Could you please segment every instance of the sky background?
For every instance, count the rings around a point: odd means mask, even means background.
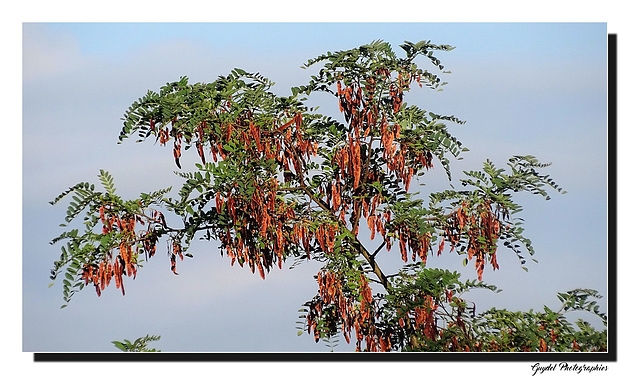
[[[528,263],[529,272],[520,269],[517,257],[505,248],[498,251],[500,271],[485,271],[484,280],[501,288],[502,293],[475,293],[470,296],[482,310],[493,306],[525,311],[559,304],[554,294],[576,288],[594,288],[604,295],[601,308],[607,309],[607,24],[425,24],[421,23],[383,24],[193,24],[25,24],[22,31],[23,64],[22,241],[22,351],[115,351],[110,341],[135,338],[152,333],[163,338],[152,345],[165,351],[326,352],[330,349],[306,334],[297,336],[298,309],[318,291],[313,276],[322,266],[314,261],[292,269],[272,270],[265,281],[221,257],[215,241],[192,246],[193,258],[178,262],[179,277],[173,275],[163,247],[139,272],[135,281],[125,279],[126,297],[110,287],[99,299],[91,287],[75,295],[68,307],[62,310],[61,281],[49,288],[49,272],[59,255],[61,244],[48,245],[60,232],[68,201],[52,206],[47,203],[76,182],[85,181],[99,185],[97,175],[102,168],[112,173],[119,193],[126,198],[172,185],[176,191],[182,180],[173,174],[174,166],[170,148],[129,140],[117,145],[122,116],[129,105],[147,92],[186,75],[193,82],[209,82],[237,67],[259,73],[275,81],[274,92],[285,95],[292,86],[304,84],[313,71],[299,68],[309,59],[328,51],[348,49],[379,39],[388,41],[397,49],[402,42],[424,40],[456,46],[454,51],[437,55],[451,73],[442,77],[449,82],[442,93],[416,88],[413,101],[428,110],[466,120],[465,126],[451,125],[449,130],[471,150],[462,161],[453,163],[454,185],[462,170],[478,169],[486,158],[503,167],[512,154],[532,154],[553,165],[545,170],[568,194],[552,193],[549,202],[537,196],[517,195],[517,202],[524,206],[526,236],[532,240],[539,263]],[[461,270],[464,278],[475,278],[472,266],[462,267],[460,256],[430,256],[428,266]],[[424,193],[448,187],[443,172],[431,171],[423,178]],[[336,350],[353,351],[342,339]],[[388,254],[392,262],[400,257]]]
[[[500,294],[475,293],[480,308],[501,307],[524,310],[556,304],[555,293],[581,287],[596,289],[606,296],[607,258],[606,24],[24,24],[23,33],[23,143],[23,189],[23,351],[113,351],[112,340],[133,339],[150,333],[163,336],[156,345],[164,351],[328,351],[327,347],[307,335],[297,336],[298,308],[318,290],[312,277],[322,265],[313,263],[271,272],[265,281],[221,258],[215,242],[192,247],[195,258],[178,263],[179,277],[171,273],[167,256],[161,251],[143,267],[135,281],[126,280],[127,296],[112,288],[99,299],[91,287],[76,295],[68,308],[61,310],[61,283],[48,288],[48,275],[61,247],[47,243],[60,233],[67,201],[53,207],[46,203],[78,181],[96,182],[99,169],[107,169],[113,174],[119,192],[126,198],[182,182],[174,174],[170,149],[131,141],[116,145],[124,111],[138,97],[186,74],[192,82],[208,82],[236,67],[263,74],[277,83],[273,90],[285,95],[292,86],[303,84],[312,71],[299,68],[310,58],[330,50],[347,49],[382,38],[396,47],[404,41],[429,40],[458,47],[453,52],[438,55],[450,73],[444,93],[417,89],[415,101],[428,110],[465,119],[468,124],[450,129],[472,151],[452,167],[458,176],[461,170],[478,168],[486,157],[503,166],[512,154],[535,154],[542,162],[554,162],[547,170],[569,194],[553,194],[549,202],[534,196],[520,196],[527,235],[534,243],[538,264],[528,264],[529,273],[520,270],[517,258],[505,249],[499,253],[501,271],[485,273],[485,281],[504,289]],[[474,278],[472,267],[462,268],[459,257],[430,257],[429,266],[462,270],[464,277]],[[432,172],[422,180],[429,188],[447,188],[443,173]],[[338,350],[353,351],[341,341]]]

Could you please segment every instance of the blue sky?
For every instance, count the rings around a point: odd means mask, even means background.
[[[50,206],[47,202],[78,181],[96,182],[99,169],[108,169],[114,177],[119,192],[126,198],[181,182],[174,175],[170,149],[132,141],[116,145],[124,111],[138,97],[186,74],[192,81],[211,81],[235,67],[261,73],[276,82],[275,91],[286,94],[290,87],[303,84],[311,73],[300,68],[308,59],[329,50],[348,49],[382,38],[396,47],[404,41],[428,40],[458,47],[439,56],[450,73],[444,92],[419,91],[415,101],[425,108],[445,115],[454,114],[468,123],[450,128],[471,152],[452,166],[459,177],[462,170],[478,168],[487,157],[502,166],[512,154],[535,154],[541,161],[554,163],[546,170],[569,194],[553,194],[549,202],[534,196],[520,196],[527,235],[533,242],[539,264],[529,264],[528,274],[519,268],[517,260],[507,249],[499,253],[501,270],[485,272],[485,280],[504,289],[499,295],[475,294],[481,308],[496,306],[526,310],[554,304],[556,292],[582,287],[595,288],[606,296],[607,248],[607,205],[606,24],[330,24],[88,24],[24,24],[23,29],[23,328],[23,351],[114,351],[109,341],[151,334],[163,335],[155,345],[165,351],[328,351],[322,343],[315,344],[309,335],[296,336],[297,309],[318,290],[312,278],[321,266],[313,263],[270,273],[265,281],[221,258],[215,244],[196,245],[192,250],[196,258],[179,263],[180,276],[171,274],[168,259],[161,252],[142,268],[135,281],[126,281],[127,296],[110,289],[99,299],[90,288],[76,295],[68,308],[61,310],[61,283],[49,288],[48,274],[59,253],[59,247],[47,243],[60,233],[66,205]],[[461,270],[465,277],[474,278],[471,267],[463,268],[458,256],[430,258],[429,265]],[[447,187],[441,173],[433,172],[423,180],[428,186]],[[353,347],[341,343],[338,350],[353,351]]]

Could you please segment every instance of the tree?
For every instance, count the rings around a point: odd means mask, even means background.
[[[324,264],[316,276],[318,294],[304,305],[305,329],[317,340],[342,334],[347,342],[354,338],[357,350],[429,349],[453,328],[438,324],[437,311],[447,304],[454,306],[460,315],[458,325],[478,326],[473,319],[461,320],[466,305],[455,295],[474,287],[489,287],[481,283],[486,264],[498,270],[497,248],[500,242],[514,253],[523,266],[527,259],[522,249],[533,255],[532,243],[523,235],[522,220],[512,217],[522,209],[513,199],[513,193],[525,191],[548,198],[547,188],[563,192],[550,177],[538,172],[547,165],[529,155],[512,157],[504,169],[487,160],[481,170],[466,172],[460,188],[429,193],[409,189],[411,182],[439,163],[451,181],[450,162],[468,150],[450,133],[446,123],[465,124],[458,117],[438,115],[406,102],[405,97],[415,86],[437,90],[445,84],[435,72],[445,72],[435,51],[450,51],[454,47],[424,41],[400,45],[405,55],[399,58],[387,42],[377,41],[354,49],[323,54],[305,64],[305,68],[320,68],[306,85],[291,88],[291,95],[279,96],[269,91],[273,83],[259,74],[237,69],[211,83],[190,83],[186,77],[149,92],[128,108],[119,137],[120,142],[137,134],[140,142],[152,138],[162,146],[171,145],[176,167],[182,169],[182,152],[195,148],[200,161],[189,171],[176,171],[184,181],[176,196],[170,197],[171,187],[126,200],[118,195],[111,174],[101,169],[99,177],[104,192],[87,182],[77,183],[52,201],[52,205],[71,195],[65,223],[84,215],[84,228],[64,232],[51,243],[66,240],[50,277],[54,279],[64,270],[63,297],[66,305],[77,291],[92,284],[99,296],[112,280],[124,295],[125,277],[135,277],[140,259],[153,257],[160,238],[168,239],[171,270],[175,273],[194,238],[219,241],[221,254],[264,278],[273,267],[282,268],[284,262],[313,260]],[[456,273],[426,268],[428,254],[441,254],[445,248],[465,256],[463,263],[472,262],[480,282],[459,283]],[[325,93],[336,99],[342,118],[332,118],[307,105],[309,94]],[[379,263],[383,251],[398,256],[407,265],[397,274],[384,273]],[[183,224],[169,227],[165,215],[174,214]],[[418,64],[422,61],[436,69],[432,72]]]
[[[112,341],[112,344],[121,351],[134,353],[145,352],[161,352],[160,350],[152,349],[148,348],[148,343],[150,342],[159,340],[162,337],[153,335],[152,336],[146,335],[146,336],[138,338],[133,342],[126,339],[123,341]]]

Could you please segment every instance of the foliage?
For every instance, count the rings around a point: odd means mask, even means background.
[[[146,345],[150,342],[159,340],[162,337],[153,335],[153,336],[146,335],[145,337],[141,337],[135,340],[133,343],[126,339],[123,341],[112,341],[115,347],[122,351],[127,352],[162,352],[159,350],[153,349],[149,349]]]
[[[606,327],[606,316],[599,312],[594,300],[602,297],[595,291],[580,289],[558,294],[563,306],[557,312],[545,307],[544,312],[520,312],[493,308],[483,312],[478,312],[476,304],[465,300],[462,295],[472,289],[481,288],[499,292],[496,287],[475,281],[460,282],[460,273],[437,269],[428,269],[420,266],[414,271],[403,270],[389,294],[381,298],[381,315],[378,326],[392,349],[410,351],[473,351],[477,352],[536,351],[542,352],[559,351],[606,351],[607,331],[597,331],[585,321],[579,319],[575,325],[567,320],[566,313],[585,311],[598,315]]]
[[[142,194],[139,199],[126,201],[116,195],[112,177],[108,172],[101,170],[99,178],[106,192],[102,193],[95,191],[95,186],[87,183],[78,183],[49,203],[54,204],[71,194],[72,200],[69,204],[65,220],[68,224],[84,212],[84,232],[80,233],[78,229],[67,230],[50,242],[54,244],[64,239],[68,240],[66,246],[61,247],[61,258],[54,263],[50,278],[54,281],[66,265],[66,270],[63,282],[63,299],[67,304],[75,293],[89,284],[93,284],[98,295],[107,287],[113,278],[117,287],[125,294],[123,276],[135,277],[140,264],[139,255],[144,254],[146,259],[154,255],[157,239],[168,231],[163,214],[148,206],[159,202],[159,197],[168,190],[147,194]],[[137,234],[135,229],[138,224],[143,227]]]
[[[414,86],[438,90],[447,83],[439,79],[445,68],[434,54],[454,47],[423,42],[403,44],[404,57],[398,57],[387,42],[377,41],[351,50],[330,52],[307,62],[304,68],[318,70],[307,84],[292,88],[291,95],[280,97],[271,92],[272,82],[259,74],[236,69],[212,82],[190,84],[186,77],[150,92],[128,107],[119,137],[120,142],[137,134],[139,142],[153,137],[162,146],[171,146],[178,176],[184,180],[176,196],[169,196],[170,187],[129,201],[118,196],[111,175],[103,170],[98,177],[105,191],[97,192],[92,184],[78,183],[50,203],[72,196],[65,222],[84,216],[84,232],[74,228],[52,241],[68,240],[52,272],[52,280],[66,268],[62,296],[67,303],[73,294],[92,282],[99,296],[113,277],[124,295],[123,277],[135,277],[142,257],[151,258],[160,239],[167,237],[172,272],[176,273],[177,259],[185,257],[193,238],[219,241],[221,254],[229,258],[231,264],[246,265],[264,279],[272,268],[281,268],[286,261],[316,260],[324,265],[317,274],[318,294],[306,303],[303,317],[308,333],[330,342],[339,329],[348,343],[353,337],[359,350],[386,350],[410,347],[432,348],[438,339],[435,326],[429,329],[434,306],[452,302],[452,293],[475,287],[490,287],[478,282],[458,283],[456,273],[424,269],[429,254],[441,254],[448,243],[449,249],[464,256],[463,265],[472,260],[479,282],[487,264],[498,270],[497,250],[500,243],[514,251],[523,265],[527,260],[520,247],[533,254],[531,243],[523,234],[522,219],[511,217],[522,209],[514,200],[514,192],[530,192],[548,198],[547,188],[563,192],[552,179],[538,171],[548,166],[530,155],[512,157],[504,170],[487,159],[481,171],[467,171],[459,189],[432,192],[427,199],[409,188],[412,180],[440,164],[451,181],[450,163],[467,150],[449,131],[447,123],[464,124],[458,117],[440,115],[407,103],[405,97]],[[317,108],[306,106],[307,95],[324,92],[335,99],[342,117],[336,118],[317,113]],[[407,267],[396,274],[386,275],[379,265],[383,250],[400,258]],[[182,153],[194,147],[201,162],[183,172]],[[168,226],[165,217],[169,212],[181,220],[181,226]],[[364,240],[380,244],[371,252]]]

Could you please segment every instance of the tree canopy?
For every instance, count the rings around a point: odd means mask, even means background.
[[[480,170],[465,171],[459,187],[428,193],[411,187],[412,180],[442,166],[451,182],[451,165],[467,148],[449,132],[449,124],[465,124],[455,116],[443,116],[407,102],[406,95],[417,88],[438,90],[447,83],[439,78],[446,69],[435,55],[454,48],[425,41],[400,45],[403,55],[397,55],[387,42],[376,41],[355,49],[325,53],[307,62],[303,68],[316,71],[308,83],[294,88],[284,97],[271,92],[272,82],[260,74],[237,69],[211,83],[192,83],[185,76],[139,98],[126,111],[119,141],[135,137],[170,147],[182,185],[174,196],[170,187],[127,200],[117,194],[112,176],[102,169],[98,177],[101,188],[85,181],[74,185],[50,203],[71,197],[64,226],[82,217],[83,225],[63,233],[51,242],[65,241],[50,278],[62,274],[64,307],[76,292],[93,285],[99,297],[112,280],[124,295],[126,277],[135,278],[139,263],[154,256],[160,240],[167,240],[171,271],[178,275],[179,260],[192,256],[188,249],[194,239],[217,240],[222,256],[265,279],[272,269],[312,260],[322,265],[315,278],[319,291],[302,308],[301,333],[308,332],[317,341],[341,334],[347,342],[355,341],[356,350],[377,351],[402,350],[606,350],[606,339],[587,324],[579,324],[584,339],[563,316],[567,310],[588,310],[606,318],[589,299],[599,294],[583,288],[558,297],[566,305],[559,312],[529,313],[490,311],[479,315],[461,296],[471,288],[498,289],[482,282],[484,268],[499,269],[498,247],[505,247],[524,265],[534,252],[530,240],[524,236],[523,220],[515,216],[523,209],[514,200],[515,193],[528,192],[549,199],[549,189],[565,193],[550,177],[540,172],[549,165],[530,155],[513,155],[502,169],[488,159]],[[459,272],[426,268],[429,255],[441,255],[445,250],[463,255],[464,266],[470,261],[478,280],[461,282]],[[308,104],[308,96],[319,92],[334,98],[341,116],[327,116]],[[382,271],[380,260],[399,258],[405,266],[397,272]],[[185,151],[196,151],[199,162],[182,170]],[[173,215],[181,225],[169,225],[166,216]]]

